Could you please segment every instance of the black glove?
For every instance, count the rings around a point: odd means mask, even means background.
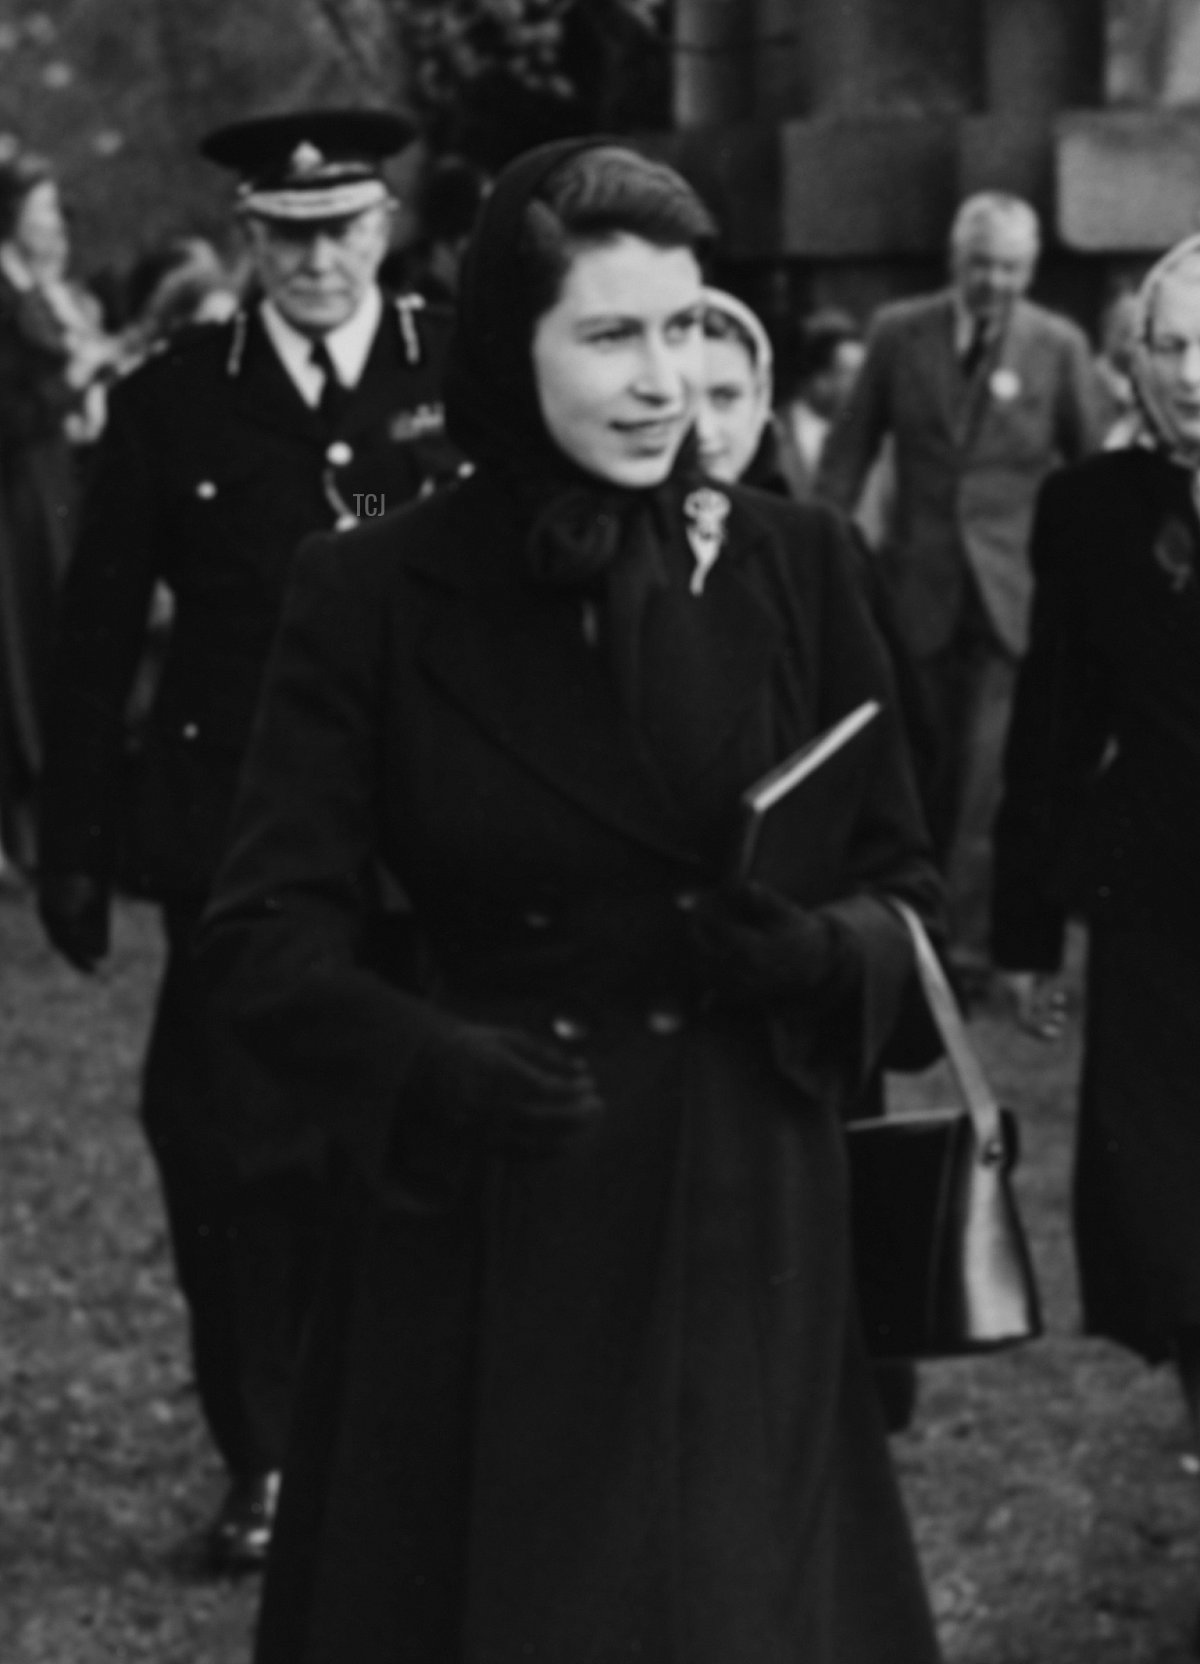
[[[418,1056],[399,1113],[398,1133],[402,1145],[413,1146],[404,1126],[410,1115],[440,1120],[454,1142],[546,1155],[595,1124],[604,1107],[587,1061],[553,1042],[513,1029],[451,1020],[441,1022]]]
[[[93,973],[109,951],[109,922],[110,896],[107,886],[91,875],[83,873],[41,873],[38,885],[38,910],[46,933],[52,945],[75,969],[88,974]]]
[[[825,912],[803,908],[762,885],[746,883],[740,886],[698,894],[690,911],[691,942],[701,980],[723,1002],[736,1005],[767,1005],[793,1000],[837,1000],[853,986],[858,967],[857,945],[845,925]]]

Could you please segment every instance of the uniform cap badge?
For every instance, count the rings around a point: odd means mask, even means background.
[[[308,176],[320,170],[325,164],[325,157],[322,151],[310,141],[303,141],[294,148],[289,158],[288,168],[290,173],[297,176]]]

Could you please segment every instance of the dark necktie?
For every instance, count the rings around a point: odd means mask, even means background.
[[[310,357],[312,364],[321,371],[324,378],[318,403],[316,408],[326,426],[335,431],[345,408],[347,391],[340,380],[324,336],[318,336],[311,342]]]
[[[962,372],[965,379],[971,381],[982,362],[989,347],[989,338],[986,324],[981,320],[976,320],[967,346],[960,360]]]

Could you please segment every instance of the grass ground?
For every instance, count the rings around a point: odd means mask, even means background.
[[[171,1281],[155,1184],[131,1108],[159,953],[153,917],[143,910],[122,911],[111,973],[85,982],[50,959],[27,904],[0,904],[0,1660],[5,1664],[246,1664],[255,1585],[207,1582],[198,1570],[198,1536],[220,1493],[219,1468],[208,1450],[186,1375],[182,1311]],[[1022,1037],[995,1013],[975,1025],[980,1046],[1006,1099],[1023,1110],[1022,1194],[1045,1296],[1048,1336],[1033,1346],[985,1361],[926,1366],[918,1424],[896,1447],[950,1664],[1182,1664],[1200,1589],[1200,1481],[1184,1469],[1189,1447],[1172,1382],[1108,1346],[1079,1339],[1065,1209],[1078,1033],[1055,1047]],[[939,1094],[937,1079],[902,1086],[905,1096]]]

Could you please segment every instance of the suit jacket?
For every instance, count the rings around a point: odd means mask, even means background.
[[[355,509],[399,508],[452,466],[440,432],[440,376],[448,321],[401,300],[388,305],[358,385],[345,396],[333,430],[300,397],[254,313],[188,332],[116,387],[62,600],[41,820],[41,865],[47,872],[83,872],[109,883],[120,863],[130,888],[155,897],[202,896],[217,859],[295,547],[307,533],[355,521]],[[126,704],[146,645],[148,611],[156,584],[169,588],[175,616],[131,789],[123,752]]]
[[[707,1009],[691,992],[679,894],[715,880],[732,848],[739,791],[771,763],[860,700],[891,691],[834,516],[733,490],[727,540],[693,610],[669,776],[628,717],[603,650],[588,644],[579,594],[530,583],[509,500],[480,475],[384,524],[302,550],[246,770],[229,853],[210,906],[206,955],[218,1005],[253,1051],[353,1156],[363,1177],[314,1327],[274,1568],[259,1635],[258,1664],[298,1660],[562,1659],[675,1656],[683,1634],[692,1664],[802,1656],[813,1664],[935,1657],[853,1323],[837,1081],[869,1064],[911,973],[901,925],[882,897],[900,892],[927,908],[936,891],[891,708],[879,726],[838,850],[837,907],[860,953],[864,977],[848,1011],[781,1015],[776,1063],[762,1012]],[[421,1061],[448,1014],[568,1038],[589,1057],[607,1106],[594,1132],[546,1161],[447,1150],[440,1202],[414,1208],[431,1163],[413,1161],[432,1104]],[[433,998],[420,1001],[364,969],[360,941],[374,862],[383,861],[410,897],[434,967]]]
[[[1200,598],[1200,528],[1188,473],[1148,450],[1105,452],[1048,480],[1039,499],[1033,544],[1036,585],[1030,646],[1018,679],[1005,771],[1005,793],[996,829],[995,951],[1002,965],[1052,971],[1060,961],[1069,910],[1200,940]]]
[[[962,615],[968,585],[974,581],[997,640],[1015,656],[1026,647],[1031,580],[1027,546],[1036,491],[1049,470],[1099,446],[1101,436],[1097,396],[1087,342],[1076,326],[1030,302],[1020,301],[968,384],[955,354],[953,294],[948,291],[882,308],[871,329],[866,360],[852,397],[827,442],[818,481],[819,493],[851,512],[884,438],[890,433],[895,445],[896,497],[885,559],[902,633],[917,657],[932,656],[951,640]]]

